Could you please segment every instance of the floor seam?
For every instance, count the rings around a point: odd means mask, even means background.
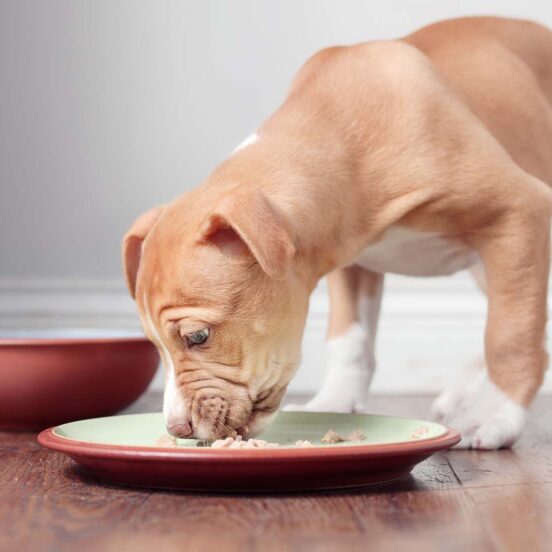
[[[442,456],[444,460],[445,460],[452,472],[458,484],[464,489],[464,485],[459,476],[456,472],[454,468],[448,458],[448,455],[444,454]]]

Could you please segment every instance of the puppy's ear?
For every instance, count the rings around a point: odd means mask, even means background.
[[[164,205],[150,209],[137,218],[125,235],[122,243],[123,263],[126,281],[128,288],[133,299],[135,299],[136,285],[136,280],[141,257],[142,245],[145,238],[162,212],[165,206]]]
[[[223,197],[213,211],[201,225],[198,239],[200,243],[212,242],[227,255],[237,257],[253,256],[265,273],[272,278],[279,279],[283,278],[289,267],[295,252],[295,247],[281,217],[274,207],[262,192],[258,190],[237,190]]]

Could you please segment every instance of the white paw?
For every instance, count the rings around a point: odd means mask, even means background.
[[[305,405],[287,405],[283,410],[294,410],[349,413],[354,412],[363,412],[366,407],[366,400],[374,368],[375,361],[373,355],[368,352],[366,331],[358,324],[353,324],[345,334],[328,342],[328,371],[323,385],[315,397]]]
[[[304,405],[294,404],[289,404],[283,407],[283,411],[300,411],[323,412],[354,413],[365,411],[366,407],[365,399],[353,396],[338,396],[322,392],[320,392]]]
[[[303,405],[291,404],[285,406],[282,410],[291,411],[333,412],[344,413],[365,412],[371,374],[365,366],[339,366],[330,369],[322,387],[312,399]]]
[[[487,450],[492,450],[513,445],[521,434],[526,422],[527,412],[525,408],[510,399],[488,379],[486,373],[482,373],[473,381],[467,385],[446,390],[434,401],[432,408],[432,414],[435,419],[459,431],[463,438],[456,448],[471,448]]]

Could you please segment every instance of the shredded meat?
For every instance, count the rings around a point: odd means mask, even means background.
[[[366,439],[366,437],[361,430],[354,430],[347,436],[346,441],[350,441],[352,442],[357,441],[361,441]]]
[[[341,442],[343,442],[345,439],[342,437],[332,429],[329,429],[327,433],[322,437],[321,442],[324,443],[329,444],[333,444]]]
[[[157,439],[155,445],[161,447],[174,447],[178,446],[177,443],[177,439],[174,437],[170,435],[163,435]]]
[[[197,446],[209,446],[216,449],[226,448],[235,449],[258,449],[275,448],[279,447],[279,443],[273,443],[260,439],[251,439],[245,440],[239,435],[228,437],[211,442],[207,441]],[[343,437],[330,428],[327,433],[322,437],[321,442],[327,444],[333,444],[343,442],[354,442],[367,439],[361,430],[353,430],[347,437]],[[162,435],[156,442],[156,446],[163,447],[178,447],[177,438],[169,435]],[[314,446],[309,440],[297,440],[294,444],[296,447],[303,448]]]
[[[331,444],[342,442],[353,442],[365,440],[366,438],[361,430],[355,430],[350,433],[347,437],[343,437],[333,430],[331,428],[324,436],[321,440],[322,443]]]
[[[211,448],[251,449],[262,449],[279,447],[279,443],[271,443],[261,439],[253,439],[243,440],[239,434],[237,437],[228,437],[224,439],[215,440],[211,445]]]

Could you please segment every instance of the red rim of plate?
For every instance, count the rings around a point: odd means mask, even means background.
[[[401,443],[395,443],[367,445],[352,445],[327,447],[323,445],[301,448],[286,447],[250,450],[244,449],[214,449],[206,447],[191,448],[177,447],[172,448],[118,445],[111,445],[75,440],[54,434],[55,426],[41,432],[36,439],[44,447],[72,455],[112,459],[148,461],[163,460],[176,462],[189,459],[204,460],[220,460],[239,462],[263,459],[296,459],[310,457],[330,458],[335,457],[364,457],[369,456],[375,458],[429,454],[452,447],[462,439],[458,431],[447,427],[446,433],[437,437]]]

